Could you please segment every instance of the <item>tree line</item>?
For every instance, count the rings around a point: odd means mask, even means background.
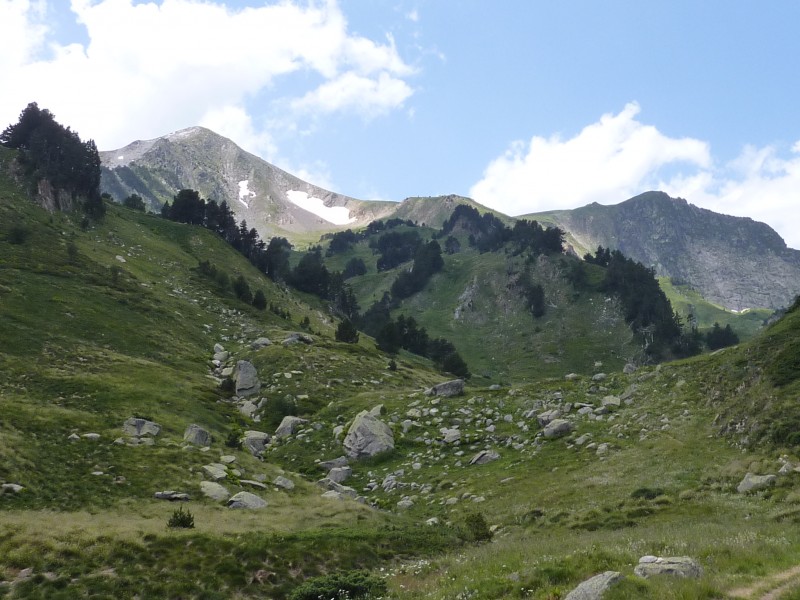
[[[68,193],[72,201],[79,201],[85,213],[91,218],[100,219],[106,211],[100,191],[100,158],[94,140],[83,142],[75,131],[58,123],[48,109],[40,109],[35,102],[29,104],[22,112],[17,123],[8,126],[0,135],[0,144],[18,150],[18,162],[22,166],[24,175],[35,188],[41,180],[47,180],[55,189]]]

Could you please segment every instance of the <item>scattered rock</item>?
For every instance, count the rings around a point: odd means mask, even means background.
[[[774,485],[777,476],[773,474],[763,475],[755,475],[749,472],[748,472],[737,487],[737,492],[741,494],[762,490]]]
[[[343,494],[334,490],[330,490],[323,493],[321,497],[328,499],[340,500],[344,500],[345,498]]]
[[[543,432],[545,438],[552,439],[561,437],[571,432],[573,428],[572,423],[564,419],[553,419],[545,428]]]
[[[256,350],[272,345],[272,342],[268,338],[264,337],[259,337],[251,343],[251,349]]]
[[[348,479],[352,474],[352,470],[348,465],[343,467],[336,467],[331,469],[327,474],[327,478],[338,483],[342,483]]]
[[[260,391],[261,384],[256,369],[253,364],[248,361],[240,360],[236,366],[235,391],[237,396],[244,397],[255,395]]]
[[[216,353],[221,352],[225,350],[225,349],[221,344],[217,343],[214,345],[213,352]]]
[[[249,430],[244,432],[244,436],[242,439],[242,447],[247,450],[254,456],[258,457],[265,451],[266,445],[270,439],[269,434],[258,431]]]
[[[343,443],[347,456],[356,459],[370,457],[380,453],[394,449],[394,440],[392,431],[388,426],[367,411],[361,411],[354,420],[348,431]]]
[[[569,381],[573,381],[578,379],[579,377],[579,375],[575,373],[570,373],[566,375],[565,376],[565,380]]]
[[[275,435],[278,438],[283,438],[291,436],[295,431],[299,425],[309,422],[307,420],[294,416],[285,416],[276,430]]]
[[[607,571],[591,578],[581,583],[573,590],[566,595],[565,600],[601,600],[605,592],[622,579],[621,573],[614,571]]]
[[[295,344],[299,343],[303,343],[309,345],[314,343],[314,339],[310,336],[299,332],[295,332],[290,334],[287,338],[282,341],[282,344],[286,346]]]
[[[634,572],[639,577],[647,578],[656,575],[668,575],[692,578],[699,578],[702,574],[702,570],[699,564],[693,559],[689,557],[656,557],[647,555],[641,558],[638,565],[635,567]]]
[[[218,483],[214,482],[204,481],[200,483],[200,490],[205,496],[216,501],[226,501],[230,496],[229,491],[224,487]]]
[[[9,493],[18,493],[24,489],[22,485],[14,483],[5,483],[0,486],[0,490],[4,493],[8,492]]]
[[[75,433],[72,433],[67,439],[70,441],[78,441],[82,438]]]
[[[456,379],[438,384],[426,391],[426,395],[430,395],[444,397],[450,397],[463,395],[464,391],[464,380],[460,379]]]
[[[161,428],[159,424],[145,419],[132,417],[126,420],[123,425],[123,431],[127,434],[131,436],[139,437],[147,435],[155,436],[159,435]]]
[[[482,450],[475,455],[469,462],[470,465],[481,465],[489,463],[499,459],[501,454],[493,450]]]
[[[100,434],[96,433],[87,433],[80,436],[83,438],[92,441],[97,441],[101,438]]]
[[[229,499],[227,503],[228,508],[237,509],[260,509],[267,506],[267,501],[252,493],[243,491],[236,494]]]
[[[636,372],[637,368],[634,364],[630,363],[626,363],[624,366],[623,371],[624,374],[631,374],[635,372]]]
[[[540,426],[544,427],[548,425],[552,421],[561,417],[561,412],[557,409],[552,409],[542,413],[537,416],[537,420]]]
[[[328,471],[334,468],[348,466],[349,462],[346,456],[340,456],[340,457],[318,463],[318,466],[322,469]]]
[[[289,479],[283,476],[278,476],[274,479],[273,484],[283,489],[290,490],[294,489],[295,483]]]
[[[265,490],[266,490],[268,486],[261,482],[253,480],[247,479],[241,479],[239,483],[243,485],[248,485],[255,488]]]
[[[220,363],[225,363],[223,362],[227,361],[230,356],[229,352],[225,351],[220,351],[222,352],[218,352],[213,355],[212,360],[217,361]]]
[[[454,429],[442,428],[441,432],[443,436],[443,442],[450,444],[460,442],[462,434],[460,430],[453,428]]]
[[[618,396],[610,395],[604,397],[601,402],[602,406],[612,410],[619,408],[621,405],[621,400]]]
[[[407,498],[405,498],[397,502],[397,507],[400,509],[406,509],[410,508],[414,506],[414,502]]]
[[[205,447],[211,445],[212,438],[209,432],[198,425],[194,424],[190,424],[186,429],[183,437],[184,441],[194,445]]]
[[[358,494],[355,489],[335,482],[327,478],[323,478],[317,482],[318,486],[329,491],[334,491],[345,496],[356,498]]]
[[[157,499],[172,501],[187,501],[191,499],[188,493],[179,492],[171,490],[167,491],[155,492],[154,497]]]
[[[219,480],[223,479],[227,477],[227,469],[225,465],[218,463],[210,463],[212,464],[204,465],[202,468],[205,474],[213,480]]]
[[[602,372],[594,374],[591,378],[593,382],[599,382],[603,381],[607,378],[607,374]]]

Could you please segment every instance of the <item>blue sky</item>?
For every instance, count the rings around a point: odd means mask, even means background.
[[[800,248],[800,88],[796,76],[800,47],[800,3],[790,0],[756,3],[740,0],[694,2],[483,0],[353,0],[283,3],[240,0],[0,0],[0,82],[0,123],[12,123],[26,104],[34,100],[105,150],[198,124],[212,128],[266,159],[314,183],[358,198],[399,200],[414,195],[462,194],[512,215],[597,202],[611,205],[648,189],[661,189],[713,210],[768,222],[794,248]]]

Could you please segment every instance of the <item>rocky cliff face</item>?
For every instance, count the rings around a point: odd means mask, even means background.
[[[604,206],[595,203],[575,210],[546,213],[542,220],[551,221],[568,231],[579,252],[596,249],[598,245],[622,251],[625,255],[654,268],[658,275],[671,277],[675,282],[690,284],[708,300],[733,310],[760,307],[775,309],[788,306],[800,291],[800,251],[788,248],[780,236],[767,225],[748,218],[727,216],[694,206],[682,199],[675,199],[662,192],[647,192],[616,205]]]
[[[279,235],[295,236],[302,233],[327,231],[364,225],[391,212],[395,203],[361,201],[314,186],[241,149],[231,141],[205,128],[193,127],[152,140],[136,141],[121,149],[101,152],[103,168],[101,189],[120,200],[135,192],[143,197],[154,211],[171,199],[180,189],[189,188],[199,191],[202,197],[227,202],[236,215],[237,220],[245,219],[250,227],[255,227],[263,238]]]

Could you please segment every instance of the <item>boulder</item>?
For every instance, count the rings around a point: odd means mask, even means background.
[[[179,492],[171,490],[167,491],[155,492],[154,497],[157,499],[172,501],[188,501],[190,498],[188,493]]]
[[[207,476],[213,480],[219,480],[223,479],[227,477],[227,469],[225,465],[218,463],[213,463],[202,466],[202,470]]]
[[[159,435],[161,428],[160,424],[141,418],[131,417],[124,422],[123,427],[124,432],[129,435],[138,437],[148,435],[155,436]]]
[[[239,509],[260,509],[267,506],[267,501],[252,493],[243,491],[236,494],[229,499],[227,503],[228,508]]]
[[[230,356],[229,352],[225,351],[220,351],[222,352],[218,352],[213,355],[212,360],[218,361],[219,363],[223,363],[228,360]]]
[[[573,381],[579,379],[579,375],[573,372],[566,375],[565,376],[565,380],[569,381]]]
[[[603,381],[607,378],[607,374],[602,372],[593,375],[591,379],[594,382],[599,382]]]
[[[554,420],[561,417],[561,412],[557,409],[552,409],[542,413],[537,416],[537,420],[540,426],[544,427]]]
[[[275,435],[278,438],[283,438],[291,436],[301,424],[307,423],[307,420],[294,416],[285,416],[276,430]]]
[[[0,490],[4,493],[8,492],[9,493],[14,493],[14,494],[18,493],[24,489],[22,485],[14,483],[5,483],[0,486]]]
[[[240,360],[236,366],[235,391],[236,395],[242,397],[251,396],[257,394],[260,390],[261,385],[258,376],[257,371],[253,364],[248,361]]]
[[[609,395],[604,397],[601,402],[602,406],[607,408],[610,410],[618,409],[621,405],[621,400],[619,396]]]
[[[637,371],[637,366],[631,363],[626,363],[623,368],[623,373],[626,374],[631,374]]]
[[[263,490],[267,490],[267,485],[261,482],[254,480],[246,479],[242,479],[239,481],[240,485],[248,485],[255,488]]]
[[[337,500],[344,500],[345,496],[341,493],[334,490],[330,490],[323,493],[322,496],[323,498]]]
[[[249,430],[244,432],[244,436],[242,439],[242,446],[254,456],[259,457],[265,450],[265,448],[270,439],[269,434],[258,431]]]
[[[217,343],[214,345],[213,352],[216,353],[222,352],[225,350],[223,346],[221,344]]]
[[[230,494],[226,488],[220,484],[215,482],[204,481],[200,483],[200,490],[205,496],[216,501],[226,501],[230,496]]]
[[[276,486],[287,490],[291,490],[295,488],[295,483],[289,479],[285,477],[281,476],[277,476],[273,482]]]
[[[482,465],[500,459],[500,454],[493,450],[482,450],[475,455],[469,462],[470,465]]]
[[[309,335],[297,332],[295,332],[290,334],[287,338],[282,341],[282,344],[286,346],[295,344],[299,343],[303,343],[309,345],[314,343],[314,339]]]
[[[776,475],[772,474],[764,475],[755,475],[748,472],[737,487],[737,492],[741,494],[762,490],[772,486],[776,480]]]
[[[454,428],[450,429],[446,428],[442,428],[441,432],[443,436],[443,441],[446,443],[453,443],[460,442],[461,438],[461,430]]]
[[[246,400],[240,404],[238,408],[240,413],[244,416],[248,418],[252,418],[258,409],[258,406],[253,402],[249,400]]]
[[[350,427],[343,443],[347,456],[357,459],[373,456],[380,453],[394,449],[394,441],[393,434],[389,426],[367,411],[361,411],[356,417]]]
[[[581,583],[573,590],[566,595],[565,600],[601,600],[604,594],[611,586],[620,581],[623,577],[620,572],[612,571],[607,571],[591,578]]]
[[[464,394],[464,380],[460,379],[456,379],[438,384],[426,391],[427,395],[446,397],[459,396]]]
[[[552,439],[558,438],[568,434],[572,431],[573,427],[572,423],[563,419],[553,419],[545,428],[543,433],[545,438]]]
[[[337,458],[319,462],[318,465],[322,470],[328,471],[333,468],[348,466],[349,462],[346,456],[341,456]]]
[[[635,567],[634,572],[639,577],[647,578],[656,575],[668,575],[691,578],[699,578],[702,574],[702,569],[698,563],[693,559],[689,557],[665,557],[645,556],[640,559],[639,564]]]
[[[264,337],[259,337],[251,343],[251,349],[256,350],[272,345],[272,342],[268,338]]]
[[[184,441],[194,445],[205,447],[206,446],[210,446],[212,439],[210,433],[206,430],[198,425],[194,424],[190,424],[186,429],[183,437]]]
[[[352,470],[348,465],[343,467],[336,467],[331,469],[328,473],[326,477],[331,480],[337,483],[342,483],[348,479],[352,474]]]
[[[329,491],[334,491],[344,496],[348,496],[354,498],[358,495],[355,489],[352,488],[333,481],[327,478],[323,478],[317,482],[317,485],[322,488]]]

